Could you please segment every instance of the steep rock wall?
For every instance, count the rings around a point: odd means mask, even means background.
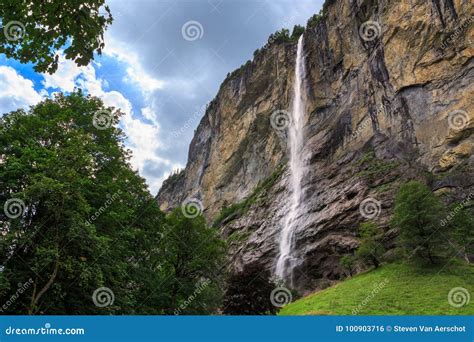
[[[307,97],[304,156],[307,167],[303,180],[305,206],[296,235],[299,264],[295,271],[295,281],[301,290],[323,287],[342,276],[339,260],[341,256],[353,252],[358,245],[357,226],[367,218],[360,215],[360,204],[364,199],[373,198],[380,202],[380,210],[374,219],[384,230],[386,248],[390,248],[397,233],[389,229],[388,221],[392,212],[394,193],[404,180],[427,176],[432,189],[446,194],[448,200],[461,199],[474,190],[473,153],[474,146],[473,93],[473,21],[474,8],[470,0],[326,0],[323,18],[305,30],[304,36],[307,68]],[[278,253],[278,241],[283,219],[288,210],[288,169],[284,167],[287,154],[285,134],[274,129],[270,123],[272,112],[290,109],[296,48],[294,43],[274,43],[259,52],[254,59],[235,71],[225,80],[198,127],[189,150],[188,163],[184,171],[165,182],[156,199],[163,209],[181,205],[184,200],[193,197],[202,201],[208,221],[212,222],[222,208],[254,195],[246,209],[224,220],[220,227],[223,236],[232,241],[230,255],[232,269],[240,270],[250,263],[259,262],[272,270]],[[378,23],[380,30],[373,40],[362,39],[360,29],[367,20]],[[283,172],[264,189],[255,194],[254,189],[272,174],[282,164]],[[453,129],[453,112],[470,120],[459,129]]]

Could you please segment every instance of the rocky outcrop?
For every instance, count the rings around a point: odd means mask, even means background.
[[[434,190],[449,189],[447,200],[460,200],[474,190],[473,154],[474,146],[473,96],[474,91],[473,24],[474,5],[468,0],[327,0],[321,18],[313,18],[304,33],[307,77],[307,99],[304,155],[306,168],[302,183],[305,200],[296,235],[298,266],[295,270],[295,282],[301,290],[323,287],[344,275],[338,263],[341,256],[353,252],[358,245],[357,226],[373,213],[361,215],[361,203],[368,198],[375,200],[375,220],[383,230],[386,247],[392,246],[396,232],[389,229],[388,221],[392,212],[394,194],[400,184],[407,179],[427,177]],[[244,209],[221,221],[222,235],[232,241],[230,255],[233,269],[239,270],[254,262],[259,262],[272,270],[278,253],[278,240],[283,218],[288,210],[288,169],[284,167],[275,180],[257,188],[281,165],[285,165],[287,153],[285,133],[271,126],[272,112],[291,109],[291,103],[296,44],[292,42],[271,43],[258,52],[253,59],[227,77],[199,125],[190,146],[187,166],[184,171],[165,182],[156,199],[163,209],[177,206],[190,197],[203,202],[205,217],[212,223],[222,209],[253,196]]]

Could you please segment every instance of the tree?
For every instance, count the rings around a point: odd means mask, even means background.
[[[474,220],[471,207],[466,207],[462,204],[458,204],[451,207],[451,212],[453,215],[451,222],[452,232],[452,237],[462,255],[466,262],[470,263],[469,255],[474,254]]]
[[[17,284],[32,283],[4,311],[9,313],[88,314],[114,312],[131,313],[137,302],[136,293],[147,279],[132,278],[144,262],[143,253],[153,251],[147,243],[153,243],[162,228],[163,215],[147,189],[145,182],[129,165],[130,152],[123,148],[123,133],[113,126],[122,114],[112,108],[105,108],[100,100],[77,92],[68,96],[58,95],[37,105],[27,112],[21,110],[4,115],[0,123],[0,214],[1,235],[0,242],[0,264],[3,268],[0,290],[0,302],[5,303],[20,290]],[[102,307],[94,305],[93,292],[100,287],[110,288],[116,298],[112,306]],[[92,124],[97,113],[108,116],[110,125],[101,130]]]
[[[169,314],[177,313],[194,314],[208,313],[214,311],[220,303],[221,294],[219,281],[221,277],[221,270],[224,264],[225,248],[225,243],[219,238],[217,230],[213,228],[208,228],[202,215],[195,217],[186,217],[183,213],[181,208],[175,208],[167,217],[161,245],[163,262],[162,266],[168,276],[167,286],[169,295],[169,310],[164,311]]]
[[[269,272],[259,264],[255,263],[249,265],[241,272],[232,274],[227,281],[227,287],[224,295],[223,306],[223,313],[229,315],[263,315],[276,313],[276,308],[271,301],[271,294],[275,287],[271,280]]]
[[[7,57],[16,59],[23,63],[33,62],[36,72],[55,72],[58,66],[59,52],[62,48],[66,58],[72,60],[79,66],[87,65],[93,58],[93,52],[101,53],[104,46],[103,34],[113,20],[109,7],[104,5],[104,0],[87,0],[81,1],[67,0],[61,1],[5,0],[0,3],[0,16],[3,28],[0,37],[0,53],[4,53]]]
[[[349,276],[352,276],[354,271],[355,260],[354,256],[348,255],[343,255],[340,260],[340,264],[349,274]]]
[[[292,32],[290,39],[292,41],[298,41],[298,40],[302,33],[303,34],[305,29],[303,26],[299,25],[295,25]]]
[[[290,41],[290,37],[289,30],[285,28],[282,28],[282,29],[271,34],[268,39],[268,44],[289,42]]]
[[[425,184],[418,181],[410,181],[400,187],[399,191],[396,196],[394,214],[391,222],[392,226],[400,230],[399,240],[405,252],[410,256],[429,261],[431,264],[435,264],[439,258],[442,258],[446,249],[445,243],[445,235],[442,234],[440,223],[445,214],[444,207],[440,201]]]
[[[122,113],[112,108],[106,108],[99,99],[84,95],[79,91],[66,96],[60,95],[43,101],[26,112],[21,110],[5,115],[0,122],[0,224],[2,231],[0,238],[0,302],[9,304],[0,308],[1,312],[17,314],[156,314],[173,313],[176,308],[183,313],[206,313],[216,309],[220,297],[218,281],[226,245],[217,237],[217,231],[206,227],[204,217],[187,218],[177,209],[165,217],[149,192],[144,180],[130,166],[131,152],[124,148],[124,134],[116,125]]]
[[[369,221],[361,224],[360,227],[360,244],[356,252],[356,256],[365,262],[372,264],[376,269],[380,264],[380,260],[385,251],[385,249],[378,239],[379,234],[379,230],[377,226],[374,222]]]

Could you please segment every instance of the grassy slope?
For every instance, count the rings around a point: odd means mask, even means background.
[[[358,275],[329,288],[312,294],[286,306],[278,313],[282,315],[323,315],[328,314],[351,315],[353,310],[360,307],[359,315],[474,315],[474,265],[449,265],[442,268],[422,268],[411,265],[395,264],[389,264],[378,269]],[[454,287],[463,287],[468,290],[471,296],[471,301],[466,305],[460,308],[452,307],[448,302],[448,292]],[[385,286],[369,300],[365,306],[360,305],[377,285],[385,279],[389,280]]]

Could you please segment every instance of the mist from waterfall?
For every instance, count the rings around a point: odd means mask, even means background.
[[[288,129],[289,162],[290,176],[289,184],[291,192],[290,205],[290,209],[285,218],[280,237],[279,256],[276,265],[276,276],[280,279],[290,283],[292,286],[293,274],[293,269],[297,261],[293,255],[294,245],[294,234],[297,227],[297,220],[302,194],[301,180],[303,175],[304,163],[301,153],[304,143],[303,132],[305,113],[305,102],[304,85],[306,72],[304,56],[303,35],[301,35],[298,40],[292,103],[291,117]]]

